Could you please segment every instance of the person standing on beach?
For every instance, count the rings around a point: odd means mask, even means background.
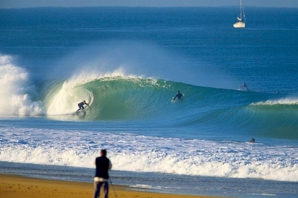
[[[100,156],[95,159],[95,167],[96,165],[94,180],[94,198],[98,198],[100,193],[101,188],[103,188],[104,194],[104,198],[108,198],[109,186],[108,179],[109,181],[109,174],[108,172],[112,167],[111,161],[106,157],[107,151],[104,149],[100,151]]]

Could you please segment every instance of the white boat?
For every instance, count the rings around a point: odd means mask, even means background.
[[[242,0],[240,0],[240,15],[241,16],[237,17],[237,22],[233,24],[233,27],[236,28],[245,28],[245,18],[244,9],[242,4]]]

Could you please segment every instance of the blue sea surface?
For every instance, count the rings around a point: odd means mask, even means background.
[[[140,187],[147,191],[153,191],[186,194],[217,195],[241,197],[297,197],[298,167],[298,24],[297,9],[246,7],[246,29],[234,29],[232,25],[235,21],[239,11],[237,7],[219,8],[143,8],[97,7],[93,8],[50,8],[0,9],[0,95],[2,99],[0,106],[0,172],[27,175],[35,177],[92,182],[94,159],[102,148],[106,148],[113,165],[112,178],[114,183]],[[78,108],[77,104],[84,100],[90,104],[90,108],[75,113]],[[172,100],[179,89],[185,96],[180,100]],[[245,82],[248,86],[249,92],[240,86]],[[253,145],[248,141],[253,138],[257,141]]]

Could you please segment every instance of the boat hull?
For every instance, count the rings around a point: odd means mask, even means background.
[[[236,28],[245,28],[245,23],[243,22],[236,22],[237,23],[233,24],[233,27]]]

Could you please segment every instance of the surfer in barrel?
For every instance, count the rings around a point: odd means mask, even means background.
[[[174,100],[183,98],[183,93],[182,95],[180,91],[177,91],[177,93],[175,97],[172,99]]]
[[[85,99],[84,101],[83,101],[79,103],[78,104],[79,109],[75,112],[77,112],[82,109],[83,110],[84,109],[84,105],[90,106],[88,105],[90,104],[86,103]]]

